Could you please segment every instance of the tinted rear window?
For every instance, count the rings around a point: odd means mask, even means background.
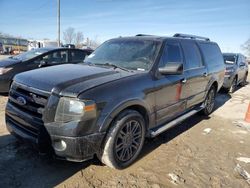
[[[83,51],[77,50],[73,50],[69,53],[71,53],[71,62],[83,62],[84,58],[85,60],[86,53]]]
[[[223,55],[224,61],[226,64],[234,64],[236,62],[237,56],[233,55]]]
[[[199,51],[198,46],[193,42],[186,42],[186,41],[182,43],[183,48],[186,61],[185,69],[187,70],[189,69],[198,68],[202,66],[202,60],[201,55]]]
[[[204,58],[205,63],[209,66],[214,66],[224,64],[223,57],[219,48],[218,45],[210,43],[200,43],[199,45],[202,51]]]

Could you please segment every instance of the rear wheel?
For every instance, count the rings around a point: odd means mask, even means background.
[[[135,161],[141,150],[144,142],[145,136],[145,122],[141,114],[136,111],[132,110],[126,110],[118,116],[114,122],[112,127],[108,133],[106,139],[103,151],[99,159],[105,164],[110,167],[118,169],[122,169],[127,167]]]
[[[216,88],[213,86],[212,86],[207,94],[206,98],[204,102],[204,106],[205,106],[203,110],[200,112],[204,115],[208,115],[211,114],[214,108],[215,104]]]

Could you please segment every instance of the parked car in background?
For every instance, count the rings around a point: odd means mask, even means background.
[[[17,74],[22,72],[39,68],[44,67],[63,64],[72,63],[78,63],[83,62],[84,58],[92,52],[91,50],[72,49],[64,48],[41,48],[33,50],[26,52],[25,52],[16,56],[12,56],[6,59],[0,60],[0,93],[6,93],[9,91],[10,85],[14,76]]]
[[[3,54],[4,52],[3,45],[0,41],[0,54]]]
[[[234,92],[239,84],[242,86],[246,84],[248,73],[248,64],[245,56],[239,53],[223,53],[223,56],[226,67],[224,80],[223,87],[226,92]]]
[[[75,48],[75,45],[73,44],[65,44],[63,45],[62,46],[62,47],[71,48]]]
[[[25,72],[17,75],[14,79],[9,95],[9,100],[6,107],[6,122],[9,132],[37,145],[40,150],[53,150],[57,156],[63,159],[74,161],[84,161],[97,155],[102,162],[111,167],[120,169],[128,166],[136,160],[143,146],[145,137],[154,137],[174,126],[198,112],[208,115],[214,110],[216,94],[223,84],[225,67],[219,46],[207,38],[182,34],[177,34],[172,37],[164,37],[139,35],[134,37],[123,37],[110,40],[104,43],[98,48],[86,59],[84,64],[72,65],[63,65]]]

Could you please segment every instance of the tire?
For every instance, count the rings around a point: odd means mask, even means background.
[[[201,114],[205,115],[206,116],[207,116],[212,113],[215,105],[215,104],[216,88],[213,86],[212,86],[207,94],[206,98],[204,102],[205,107],[204,108],[201,112]]]
[[[236,91],[237,87],[237,77],[233,77],[235,78],[233,79],[231,87],[229,88],[229,92],[232,93]]]
[[[238,78],[234,77],[232,83],[231,82],[231,87],[227,88],[224,88],[224,91],[227,93],[233,93],[237,88],[237,79]]]
[[[126,110],[121,113],[118,116],[114,121],[111,128],[108,133],[105,140],[104,147],[102,153],[99,157],[102,162],[103,163],[112,168],[118,169],[122,169],[127,167],[135,161],[139,154],[143,146],[145,138],[145,123],[144,119],[140,113],[134,110]]]

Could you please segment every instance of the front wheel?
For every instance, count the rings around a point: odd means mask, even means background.
[[[216,88],[213,86],[212,86],[207,94],[206,98],[204,102],[204,109],[200,112],[202,112],[202,114],[207,116],[207,115],[211,114],[214,108],[215,104]]]
[[[240,85],[243,86],[245,86],[247,83],[247,79],[248,73],[246,73],[243,80]]]
[[[103,150],[100,156],[100,160],[109,167],[118,169],[122,169],[127,167],[134,162],[142,149],[145,137],[145,122],[141,114],[136,111],[132,110],[125,110],[116,118],[110,130],[107,135]]]
[[[229,90],[230,93],[234,93],[232,92],[236,91],[237,87],[237,78],[235,77],[232,82],[231,88]]]

